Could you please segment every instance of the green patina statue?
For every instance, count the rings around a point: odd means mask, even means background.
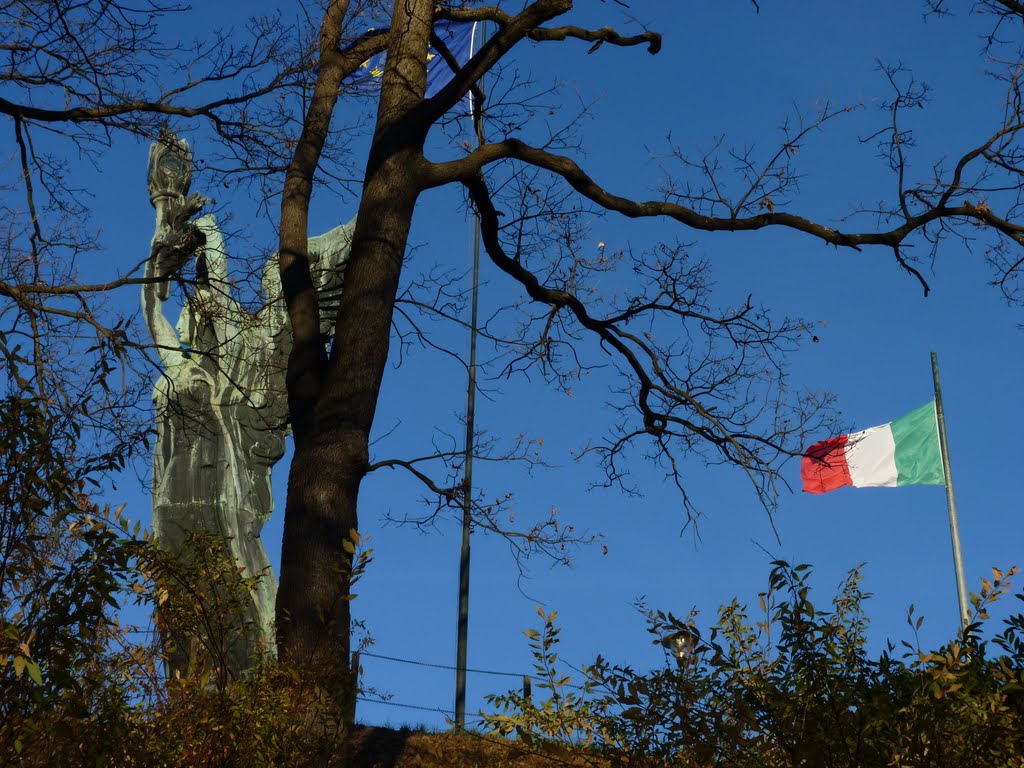
[[[273,510],[271,470],[284,453],[289,427],[285,373],[292,336],[283,302],[276,256],[266,262],[262,280],[262,309],[248,311],[233,295],[223,238],[212,215],[193,218],[209,201],[189,191],[193,161],[187,143],[166,129],[151,147],[149,161],[149,194],[156,211],[156,227],[142,291],[143,312],[163,369],[154,389],[157,435],[153,456],[153,531],[162,547],[178,553],[191,532],[207,532],[224,538],[244,577],[259,576],[241,615],[232,618],[235,634],[226,651],[228,665],[235,671],[245,670],[260,653],[275,653],[274,614],[277,584],[260,535]],[[349,252],[354,221],[309,240],[310,267],[322,302],[330,302],[340,291],[344,266]],[[175,326],[164,316],[164,304],[171,296],[171,282],[191,259],[195,259],[195,287],[183,288],[184,303]],[[187,651],[177,650],[171,656],[172,670],[187,666]]]

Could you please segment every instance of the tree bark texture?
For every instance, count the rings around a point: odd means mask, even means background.
[[[307,121],[310,147],[297,151],[282,207],[282,270],[295,269],[289,311],[306,325],[305,337],[290,361],[289,380],[296,449],[289,477],[278,604],[278,633],[282,658],[287,662],[314,664],[318,674],[343,686],[348,677],[350,611],[346,570],[351,566],[343,546],[353,529],[358,529],[357,501],[360,484],[368,468],[370,435],[388,355],[392,315],[413,212],[421,189],[423,129],[418,128],[411,113],[422,101],[426,77],[426,57],[433,13],[431,1],[406,0],[395,9],[392,28],[404,32],[390,44],[373,143],[369,154],[353,242],[335,322],[331,355],[327,359],[319,332],[318,314],[309,315],[312,297],[302,273],[308,271],[308,262],[301,250],[313,174],[323,139],[331,115],[318,115],[316,135]],[[293,259],[285,265],[286,247]]]

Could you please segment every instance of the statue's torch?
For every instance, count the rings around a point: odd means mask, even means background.
[[[148,165],[148,189],[151,202],[156,210],[156,232],[154,240],[155,275],[165,279],[156,286],[161,302],[169,298],[170,288],[169,278],[181,268],[191,253],[181,247],[190,239],[186,233],[193,229],[188,220],[208,201],[197,195],[188,195],[193,171],[192,155],[187,141],[180,138],[165,125],[160,132],[159,139],[150,146]]]

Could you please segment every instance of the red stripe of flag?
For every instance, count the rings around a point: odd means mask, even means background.
[[[801,472],[804,492],[818,494],[828,492],[847,485],[852,485],[852,480],[845,456],[845,448],[849,435],[840,435],[817,443],[807,449],[802,459]]]

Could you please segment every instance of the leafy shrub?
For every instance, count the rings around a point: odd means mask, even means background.
[[[875,658],[866,651],[867,621],[859,568],[850,572],[827,610],[818,609],[810,600],[809,566],[774,562],[767,590],[759,595],[757,614],[735,601],[721,608],[705,639],[697,628],[694,614],[683,620],[660,611],[645,611],[648,630],[665,650],[666,665],[644,673],[600,659],[585,669],[582,684],[555,672],[557,633],[553,615],[542,614],[544,628],[528,632],[545,699],[538,703],[516,691],[488,698],[498,711],[484,718],[497,735],[516,735],[526,747],[564,760],[567,754],[612,766],[692,766],[725,765],[789,768],[799,766],[926,766],[931,767],[1024,766],[1024,616],[1014,616],[993,642],[1003,653],[990,657],[980,632],[990,604],[1008,591],[1013,569],[1006,575],[997,570],[972,599],[975,621],[939,650],[928,653],[906,641],[901,658],[893,657],[894,645]],[[915,633],[920,626],[911,609],[908,620]]]
[[[204,535],[192,536],[182,557],[159,550],[137,526],[130,528],[121,511],[98,507],[88,496],[99,475],[120,465],[122,453],[79,455],[74,425],[56,424],[36,397],[0,397],[0,766],[92,766],[237,767],[308,764],[312,756],[334,756],[345,720],[340,709],[317,688],[301,682],[319,677],[281,668],[268,656],[242,675],[223,662],[231,645],[247,628],[238,624],[238,603],[246,599],[253,580],[241,576],[222,539]],[[152,634],[118,622],[118,608],[127,601],[136,601],[147,614],[156,609],[167,648]],[[165,673],[170,654],[182,655],[187,659],[169,679]],[[361,553],[353,573],[364,569],[370,553]]]
[[[117,721],[109,712],[129,694],[122,673],[125,660],[120,653],[127,636],[112,616],[119,595],[129,580],[138,546],[129,537],[121,510],[100,509],[87,495],[93,475],[116,466],[117,454],[79,455],[76,448],[77,433],[73,425],[54,423],[40,401],[15,393],[0,399],[0,764],[13,764],[41,742],[92,740],[89,724]],[[108,744],[114,736],[112,727],[97,744]],[[51,765],[61,765],[60,753],[48,757]]]

